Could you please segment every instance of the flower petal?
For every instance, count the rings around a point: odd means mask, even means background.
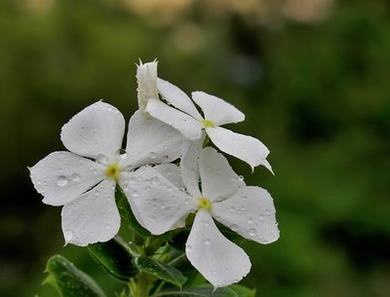
[[[158,78],[157,84],[158,90],[162,97],[168,102],[180,110],[190,115],[194,118],[200,121],[203,119],[196,107],[192,101],[187,95],[186,93],[176,86],[167,81]]]
[[[181,173],[183,181],[188,192],[194,197],[201,197],[202,195],[199,188],[199,177],[200,179],[199,171],[198,158],[204,142],[204,137],[202,137],[198,140],[194,141],[189,141],[185,150],[185,152],[181,160],[180,165]]]
[[[260,243],[267,244],[276,241],[279,237],[279,233],[278,226],[276,221],[274,204],[271,196],[266,190],[259,187],[249,186],[239,190],[237,193],[230,198],[218,203],[213,204],[213,215],[217,220],[246,238]]]
[[[162,122],[139,110],[138,109],[131,118],[129,124],[129,129],[127,137],[126,157],[121,160],[121,165],[126,166],[137,167],[148,164],[153,164],[170,162],[180,157],[183,149],[183,145],[186,140],[177,130]]]
[[[62,127],[61,136],[62,141],[66,148],[72,152],[87,157],[97,159],[103,163],[115,161],[118,152],[121,147],[125,128],[125,121],[123,116],[116,108],[109,104],[99,101],[87,107],[77,114],[66,124]]]
[[[185,186],[183,182],[179,167],[177,165],[173,164],[163,164],[155,166],[152,168],[155,170],[161,175],[174,185],[179,189],[180,189],[185,192]]]
[[[137,170],[130,176],[126,177],[125,173],[120,181],[121,186],[127,197],[135,215],[141,225],[148,229],[152,234],[157,235],[162,234],[170,230],[175,229],[177,224],[180,223],[182,218],[186,216],[195,209],[196,201],[180,190],[169,180],[152,167],[144,166]]]
[[[272,170],[266,158],[270,152],[267,148],[262,142],[257,139],[253,137],[241,134],[235,133],[227,129],[220,127],[214,128],[207,128],[206,131],[208,135],[214,144],[222,151],[228,154],[238,158],[244,161],[250,165],[252,169],[260,164],[264,166],[272,172]]]
[[[233,170],[224,156],[216,151],[214,148],[206,147],[201,152],[199,158],[199,168],[200,172],[203,196],[213,201],[220,201],[232,195],[241,187],[245,186],[243,179],[238,176]]]
[[[192,98],[201,108],[204,114],[205,118],[212,121],[217,125],[222,125],[230,123],[235,123],[239,122],[244,121],[245,115],[235,107],[231,104],[218,97],[211,95],[201,91],[197,91],[192,93]]]
[[[154,99],[150,99],[147,104],[146,111],[150,113],[153,117],[173,127],[178,130],[187,138],[191,140],[195,140],[200,138],[202,134],[201,133],[202,127],[199,121],[184,113],[172,107],[171,107],[159,100]]]
[[[115,182],[107,180],[105,180],[90,191],[84,194],[77,199],[65,205],[62,210],[62,227],[66,243],[71,243],[80,246],[85,246],[92,243],[108,241],[116,235],[120,226],[120,216],[115,201]]]
[[[225,238],[217,228],[210,214],[206,211],[200,210],[196,215],[186,246],[186,253],[187,257],[191,263],[215,288],[229,285],[237,282],[247,275],[251,268],[251,264],[248,256],[241,248]]]
[[[140,64],[137,67],[137,71],[136,76],[138,85],[137,92],[139,108],[143,111],[146,107],[147,103],[150,98],[158,99],[157,84],[157,61],[150,62],[143,64],[140,60]]]
[[[62,205],[78,197],[104,179],[105,167],[102,165],[85,158],[81,157],[69,152],[53,152],[33,166],[30,170],[30,176],[36,190],[44,196],[43,203],[51,205]]]

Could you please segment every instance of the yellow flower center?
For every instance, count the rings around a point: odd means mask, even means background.
[[[211,209],[212,205],[212,203],[208,198],[204,197],[200,197],[198,200],[198,205],[199,209],[204,209],[208,211]]]
[[[201,122],[204,128],[213,128],[215,127],[215,123],[213,121],[206,119],[202,120]]]
[[[107,165],[106,171],[105,173],[106,177],[116,180],[118,179],[119,175],[121,170],[120,167],[117,163],[115,163],[108,166]]]

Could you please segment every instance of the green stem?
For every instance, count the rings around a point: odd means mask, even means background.
[[[154,279],[148,275],[144,273],[140,272],[136,277],[131,279],[129,284],[130,294],[131,297],[147,297],[149,296],[149,292],[151,288],[154,281]]]

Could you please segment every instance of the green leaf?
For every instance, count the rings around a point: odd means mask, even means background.
[[[144,256],[135,258],[134,262],[137,267],[141,271],[154,276],[160,279],[180,287],[187,281],[187,278],[183,275],[181,271],[169,265],[152,258]]]
[[[127,224],[140,235],[144,237],[150,237],[151,233],[140,225],[134,215],[129,204],[125,195],[122,190],[118,187],[117,186],[115,194],[116,202],[116,203],[119,210],[122,221],[123,222]]]
[[[151,296],[154,297],[238,297],[238,296],[235,291],[229,288],[230,287],[218,288],[218,289],[214,291],[214,288],[210,285],[204,285],[206,286],[201,286],[184,290],[182,291],[162,291]]]
[[[88,249],[92,257],[102,268],[108,272],[113,276],[118,279],[126,282],[138,272],[137,268],[133,265],[133,256],[129,246],[121,239],[117,237],[107,242],[93,244],[88,246]]]
[[[234,285],[229,286],[238,296],[239,297],[255,297],[256,293],[256,291],[255,289],[251,289],[241,285],[236,284]]]
[[[46,270],[49,274],[49,275],[44,282],[44,284],[50,284],[54,286],[59,292],[61,297],[105,297],[106,295],[93,279],[86,274],[80,270],[72,263],[65,258],[59,255],[55,255],[48,260]]]

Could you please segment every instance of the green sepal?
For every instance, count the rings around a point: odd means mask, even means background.
[[[120,187],[118,186],[116,189],[115,193],[116,203],[119,210],[122,221],[122,223],[126,224],[131,228],[139,235],[143,237],[150,237],[151,233],[139,224],[135,216],[132,211],[126,196]]]
[[[49,274],[49,275],[42,284],[49,284],[55,287],[58,291],[61,297],[106,297],[104,292],[92,278],[80,270],[72,263],[65,258],[59,255],[55,255],[48,260],[46,270]]]
[[[88,246],[89,253],[92,257],[102,268],[108,272],[114,277],[120,280],[127,282],[132,277],[136,275],[138,271],[133,262],[133,253],[128,245],[123,240],[117,237],[107,242],[93,244]]]
[[[251,289],[241,285],[235,284],[228,287],[233,290],[238,296],[239,297],[255,297],[256,293],[256,291],[255,289]]]
[[[220,288],[219,288],[215,290],[214,289],[211,285],[206,285],[202,286],[186,289],[182,291],[177,291],[169,290],[161,291],[151,296],[152,297],[238,297],[238,296],[235,291],[228,287]]]
[[[134,262],[139,270],[145,273],[153,276],[164,281],[168,282],[181,288],[187,279],[180,270],[177,269],[156,259],[149,257],[143,256],[134,258]]]

